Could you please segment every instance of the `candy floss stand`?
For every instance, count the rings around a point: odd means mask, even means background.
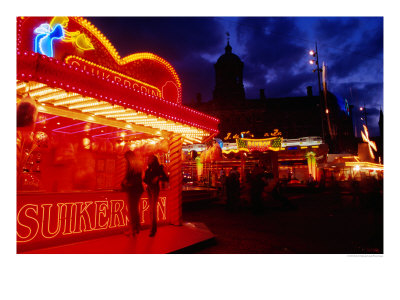
[[[173,67],[165,60],[151,53],[136,53],[122,59],[107,39],[91,24],[83,18],[69,17],[19,17],[17,23],[17,253],[164,253],[174,251],[210,237],[210,233],[200,225],[182,223],[182,146],[186,144],[199,143],[212,134],[216,134],[219,120],[182,105],[182,87],[178,76]],[[126,171],[125,152],[134,149],[141,156],[139,163],[145,168],[147,155],[154,153],[164,166],[170,177],[169,183],[163,184],[157,207],[157,216],[160,229],[153,240],[141,232],[133,241],[122,234],[129,225],[126,196],[119,187]],[[143,229],[149,228],[148,194],[144,193],[140,203],[140,216]]]

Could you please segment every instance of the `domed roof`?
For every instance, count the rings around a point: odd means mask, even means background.
[[[232,48],[229,43],[229,40],[225,49],[225,53],[219,57],[218,61],[217,59],[217,64],[227,64],[238,63],[242,63],[242,62],[238,56],[232,53]]]

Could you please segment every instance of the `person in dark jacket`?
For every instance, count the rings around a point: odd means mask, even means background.
[[[139,157],[136,156],[134,152],[129,150],[125,154],[125,158],[127,162],[127,170],[126,175],[122,183],[122,188],[127,192],[128,198],[128,206],[130,214],[131,227],[131,231],[129,234],[133,236],[140,231],[139,201],[144,190],[142,182],[142,170],[141,165],[139,161]]]
[[[165,172],[162,165],[160,165],[156,156],[152,154],[149,158],[149,162],[148,167],[145,172],[144,181],[147,186],[147,190],[149,198],[150,211],[151,221],[152,223],[151,228],[150,237],[152,237],[156,234],[157,228],[157,206],[158,198],[160,190],[160,181],[168,181],[168,177]]]
[[[226,180],[227,202],[226,205],[227,210],[232,211],[236,210],[238,207],[240,200],[240,174],[237,166],[234,166],[229,173],[228,178],[227,176]]]
[[[296,210],[297,208],[297,206],[293,204],[293,203],[289,201],[288,197],[283,194],[281,188],[281,184],[278,179],[276,182],[274,187],[270,193],[271,196],[275,199],[281,202],[282,206],[281,208],[284,210]]]
[[[263,200],[262,195],[265,185],[265,181],[263,180],[264,172],[263,168],[256,164],[254,168],[251,173],[250,182],[250,194],[251,202],[253,210],[253,213],[261,213],[263,210]]]

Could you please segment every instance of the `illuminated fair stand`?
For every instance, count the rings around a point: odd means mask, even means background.
[[[235,137],[236,143],[227,142],[223,143],[221,151],[225,159],[216,160],[211,163],[214,147],[207,148],[205,144],[196,144],[184,146],[183,150],[186,155],[185,169],[187,177],[193,180],[193,174],[197,175],[207,173],[202,170],[205,166],[212,166],[217,174],[222,169],[229,171],[234,166],[240,167],[241,177],[244,181],[245,169],[250,170],[260,161],[264,161],[265,166],[273,173],[275,177],[285,181],[289,172],[294,172],[293,177],[297,177],[300,181],[307,182],[311,173],[315,180],[320,180],[320,175],[319,168],[326,159],[328,148],[323,142],[321,137],[303,137],[295,139],[284,139],[279,131],[275,130],[280,134],[273,137],[261,139],[243,138]],[[205,164],[201,163],[201,159],[194,162],[190,154],[193,150],[199,153]],[[196,172],[193,171],[196,165]]]
[[[182,105],[182,86],[176,71],[167,61],[151,53],[137,53],[121,58],[108,40],[86,19],[79,17],[19,17],[17,23],[17,105],[28,99],[38,112],[33,125],[28,128],[18,128],[17,145],[17,187],[17,253],[120,233],[127,228],[129,221],[125,194],[119,190],[126,168],[124,153],[128,150],[139,148],[155,152],[169,173],[170,181],[161,191],[157,209],[158,223],[163,224],[181,225],[182,145],[202,142],[203,138],[218,132],[218,119],[209,116]],[[141,225],[145,227],[150,223],[147,196],[144,192],[140,205]],[[29,143],[25,143],[27,132],[33,136]]]

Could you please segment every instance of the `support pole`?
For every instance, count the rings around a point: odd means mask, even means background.
[[[168,194],[168,205],[167,205],[170,217],[170,223],[174,225],[182,225],[182,182],[183,184],[182,175],[182,150],[183,140],[181,134],[173,134],[168,137],[169,149],[169,156],[170,160],[168,168],[169,174],[169,186],[170,186]]]

